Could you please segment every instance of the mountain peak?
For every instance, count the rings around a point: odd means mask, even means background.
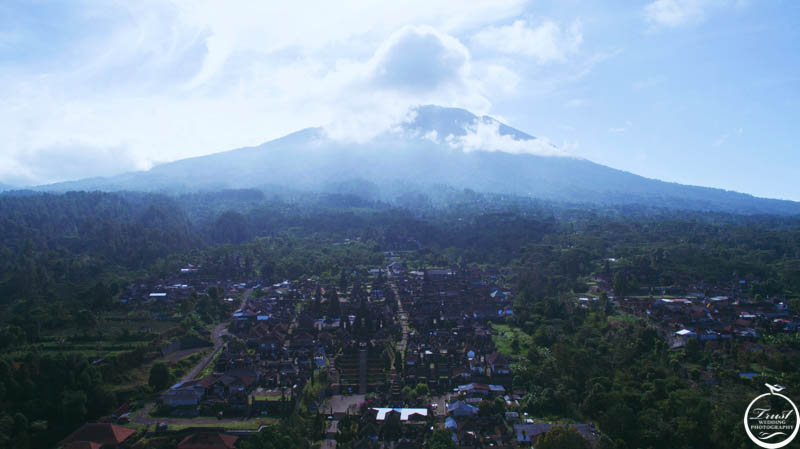
[[[406,130],[416,132],[423,136],[434,131],[439,138],[444,138],[448,136],[463,137],[480,125],[496,126],[500,136],[509,136],[515,140],[531,140],[535,137],[511,127],[487,115],[478,116],[465,109],[432,105],[421,105],[411,110],[411,119],[402,126]]]
[[[308,128],[260,145],[162,164],[146,172],[129,173],[106,179],[86,180],[41,187],[45,190],[140,190],[177,192],[239,188],[288,189],[292,191],[357,191],[365,186],[374,186],[372,197],[388,201],[410,192],[436,191],[437,186],[525,196],[557,201],[610,204],[643,204],[676,209],[709,210],[731,212],[796,214],[800,209],[800,203],[760,199],[738,193],[667,183],[645,178],[568,155],[541,138],[536,138],[504,124],[491,116],[478,116],[464,109],[426,105],[414,108],[406,120],[373,140],[354,142],[330,138],[322,128]]]

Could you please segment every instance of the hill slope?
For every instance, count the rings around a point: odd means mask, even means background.
[[[308,128],[260,145],[166,163],[145,172],[135,172],[109,178],[96,178],[44,186],[41,190],[135,190],[175,192],[273,186],[298,190],[323,191],[356,191],[367,197],[390,200],[406,192],[425,192],[435,186],[528,196],[558,201],[609,204],[648,204],[667,208],[747,213],[800,214],[800,203],[760,198],[725,190],[683,185],[650,179],[563,154],[548,144],[486,116],[478,117],[462,109],[423,106],[416,109],[415,115],[398,129],[384,133],[365,143],[350,143],[329,139],[323,129]]]

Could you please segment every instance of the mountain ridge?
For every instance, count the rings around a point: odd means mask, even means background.
[[[493,193],[511,194],[564,202],[606,204],[650,204],[675,209],[704,210],[735,213],[800,214],[800,203],[784,200],[760,198],[748,194],[707,187],[692,186],[651,179],[568,155],[531,135],[511,127],[489,116],[477,116],[466,110],[429,105],[417,107],[398,131],[384,132],[367,142],[347,142],[329,138],[323,128],[306,128],[256,146],[246,147],[160,164],[145,172],[131,172],[108,178],[93,178],[41,186],[35,189],[50,191],[84,190],[203,191],[233,188],[255,188],[272,185],[304,191],[336,191],[335,186],[347,181],[364,181],[375,186],[379,192],[368,192],[370,196],[390,201],[406,192],[424,192],[435,184]],[[501,150],[503,145],[523,148],[522,152],[511,153]]]

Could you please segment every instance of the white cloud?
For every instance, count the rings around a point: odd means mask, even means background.
[[[329,138],[338,140],[364,142],[408,119],[409,109],[416,105],[432,103],[447,106],[460,106],[481,113],[488,111],[490,104],[485,92],[493,88],[491,79],[487,82],[473,77],[469,51],[454,37],[440,32],[428,26],[406,26],[390,36],[367,62],[342,63],[319,84],[326,87],[317,95],[331,97],[331,103],[337,103],[336,113],[322,120]]]
[[[430,91],[454,82],[458,83],[468,75],[469,52],[458,40],[451,36],[441,33],[430,27],[407,26],[391,36],[379,47],[371,62],[371,77],[378,87],[414,91]]]
[[[465,126],[466,135],[460,136],[449,135],[444,140],[454,148],[458,148],[466,152],[475,151],[500,151],[517,154],[529,154],[545,156],[571,156],[542,138],[530,139],[517,139],[510,135],[504,135],[500,133],[500,123],[493,120],[476,120],[473,124]]]
[[[577,108],[585,105],[587,101],[585,99],[581,98],[575,98],[568,100],[564,105],[568,108]]]
[[[302,53],[311,54],[344,46],[364,51],[372,51],[362,43],[385,36],[386,30],[395,30],[407,24],[428,24],[445,33],[451,33],[516,15],[520,12],[524,2],[520,0],[482,0],[465,3],[449,0],[412,0],[400,3],[373,1],[344,0],[337,2],[314,1],[292,6],[282,2],[254,2],[247,0],[232,0],[221,9],[217,1],[175,0],[183,18],[196,29],[209,29],[212,35],[207,41],[208,53],[202,70],[194,80],[201,83],[215,76],[236,53],[250,52],[260,54],[299,49]]]
[[[722,9],[731,8],[741,9],[747,6],[747,0],[655,0],[645,6],[644,11],[645,19],[649,24],[660,27],[676,27],[703,22],[711,12]]]
[[[713,141],[712,144],[713,147],[718,147],[724,144],[727,140],[729,136],[729,134],[723,134]]]
[[[743,128],[739,127],[731,133],[725,133],[721,135],[710,144],[714,147],[719,147],[725,144],[731,136],[732,133],[739,135],[743,134]]]
[[[548,19],[537,26],[530,26],[525,20],[516,20],[510,25],[497,27],[491,26],[477,33],[472,40],[479,47],[507,54],[520,55],[532,58],[541,64],[565,61],[571,55],[578,51],[583,41],[581,21],[575,21],[566,28]]]
[[[71,142],[63,145],[41,148],[22,156],[20,160],[28,170],[28,174],[31,178],[52,181],[65,181],[81,177],[87,173],[100,173],[111,175],[149,168],[150,164],[140,159],[128,147],[110,147],[106,146],[98,147],[79,142]]]
[[[581,149],[580,148],[580,142],[577,140],[568,140],[564,139],[561,145],[561,147],[565,153],[572,153],[576,152]]]
[[[222,8],[216,2],[179,0],[169,3],[150,1],[121,3],[87,0],[82,13],[104,25],[96,29],[82,28],[72,41],[62,43],[68,49],[51,60],[20,63],[11,70],[0,71],[0,133],[5,139],[0,154],[0,181],[13,179],[19,184],[51,182],[71,177],[107,175],[126,168],[146,168],[156,162],[201,155],[249,145],[255,145],[304,127],[325,125],[332,138],[364,140],[402,120],[411,105],[430,103],[462,107],[483,114],[491,108],[490,97],[511,91],[519,78],[500,62],[474,61],[466,47],[455,37],[519,15],[523,0],[489,0],[464,3],[454,1],[418,0],[396,4],[381,2],[321,2],[297,7],[278,2],[231,1]],[[68,172],[32,168],[43,156],[58,151],[65,155],[85,153],[100,159],[123,149],[126,155],[118,165],[78,163]]]
[[[626,121],[626,122],[624,126],[616,127],[612,127],[608,129],[609,132],[614,133],[623,133],[627,131],[631,126],[633,124],[629,121]]]
[[[505,94],[511,94],[515,92],[521,80],[518,74],[504,66],[492,64],[487,67],[485,75],[482,78],[484,87],[493,92],[501,92]]]

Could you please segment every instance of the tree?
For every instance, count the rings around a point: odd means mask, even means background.
[[[321,287],[318,286],[314,294],[313,299],[312,308],[312,312],[314,316],[318,316],[322,313],[322,308],[321,304],[322,296]]]
[[[457,447],[456,443],[452,439],[452,435],[450,431],[446,430],[439,429],[431,433],[427,440],[427,449],[456,449]]]
[[[3,349],[20,345],[26,343],[26,338],[25,331],[21,327],[14,325],[8,325],[0,330],[0,349]]]
[[[228,350],[232,353],[242,353],[247,351],[247,347],[245,341],[239,338],[233,337],[228,340],[227,346],[228,344]]]
[[[87,412],[87,396],[85,392],[81,391],[66,390],[61,393],[61,407],[60,411],[64,422],[71,426],[76,425],[84,420]]]
[[[556,426],[542,436],[536,444],[536,449],[588,449],[589,447],[587,443],[580,433],[572,427],[568,427]]]
[[[237,449],[273,449],[296,448],[301,449],[307,447],[307,443],[305,439],[300,437],[287,425],[282,423],[282,424],[265,427],[256,435],[248,438],[240,438],[236,443]]]
[[[629,285],[628,276],[622,272],[617,272],[613,279],[613,287],[615,295],[619,297],[623,296],[627,294],[629,289]]]
[[[380,433],[383,441],[396,441],[402,434],[402,429],[400,417],[400,412],[391,412],[386,414],[385,419],[381,427]]]
[[[246,217],[240,213],[230,210],[223,213],[215,219],[212,225],[211,236],[212,240],[217,243],[240,243],[246,241],[250,236],[250,226]]]
[[[97,310],[101,310],[107,308],[111,303],[112,295],[110,289],[102,282],[97,282],[94,286],[89,293],[89,297],[93,306]]]
[[[88,310],[84,309],[80,310],[76,316],[76,321],[79,327],[86,328],[93,327],[97,325],[97,321],[93,313]]]
[[[497,417],[502,415],[505,411],[505,402],[502,398],[498,397],[493,400],[486,399],[481,401],[478,405],[479,409],[479,416],[486,417]]]
[[[328,297],[328,315],[335,318],[340,317],[341,313],[341,308],[338,296],[335,287],[332,286],[325,292]]]
[[[154,364],[151,368],[148,383],[155,391],[160,391],[165,389],[171,384],[171,375],[169,369],[165,363],[159,362]]]
[[[430,392],[428,385],[425,383],[418,383],[415,388],[415,393],[416,397],[427,397]]]
[[[608,294],[606,292],[602,292],[599,299],[604,311],[604,314],[609,315],[613,314],[613,307]]]

